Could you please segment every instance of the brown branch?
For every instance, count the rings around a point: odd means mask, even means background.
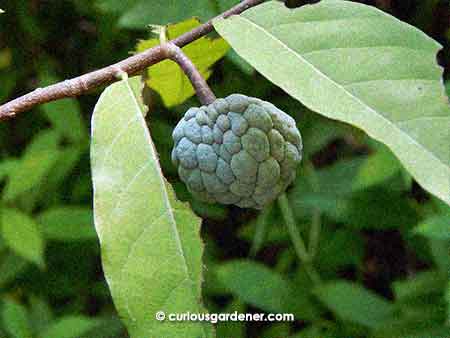
[[[11,118],[22,112],[26,111],[37,105],[64,98],[78,96],[96,87],[113,82],[119,78],[120,73],[125,72],[129,75],[135,74],[142,70],[167,58],[160,45],[152,48],[123,60],[117,63],[72,79],[57,83],[44,88],[38,88],[35,90],[0,106],[0,120]],[[182,47],[199,38],[211,32],[213,29],[212,19],[200,26],[170,41],[175,46]],[[264,0],[245,0],[215,18],[228,17],[232,15],[239,14],[249,8],[264,2]]]
[[[160,45],[163,51],[168,58],[177,63],[189,79],[195,90],[198,98],[203,105],[208,105],[215,101],[216,97],[208,85],[206,81],[193,63],[186,55],[181,48],[174,44],[170,42]]]

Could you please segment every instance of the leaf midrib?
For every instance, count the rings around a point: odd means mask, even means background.
[[[189,273],[187,261],[182,245],[180,235],[177,228],[176,223],[175,217],[169,199],[168,192],[166,188],[166,183],[164,182],[163,175],[162,171],[159,165],[159,161],[156,155],[156,150],[154,146],[148,130],[145,123],[138,100],[130,86],[128,81],[125,81],[126,87],[129,92],[135,106],[138,112],[141,113],[139,120],[143,125],[144,134],[148,144],[152,149],[151,156],[153,156],[154,163],[156,164],[156,169],[158,172],[158,177],[163,196],[163,201],[170,219],[171,226],[176,239],[177,247],[178,251],[182,258],[183,262],[184,271],[186,275],[186,279],[190,280],[191,291],[194,298],[197,309],[201,312],[198,306],[196,294],[194,286],[194,282],[190,273]],[[200,324],[204,337],[208,336],[204,325]]]

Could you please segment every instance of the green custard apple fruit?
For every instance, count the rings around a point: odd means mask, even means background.
[[[301,160],[302,152],[302,141],[300,133],[296,126],[294,119],[268,102],[255,98],[239,94],[233,94],[225,98],[219,98],[207,106],[190,108],[176,126],[173,132],[174,147],[172,153],[172,160],[178,170],[179,176],[193,195],[200,200],[225,204],[233,204],[243,208],[261,209],[276,199],[295,180],[296,168]]]

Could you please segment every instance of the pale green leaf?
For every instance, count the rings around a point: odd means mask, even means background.
[[[414,232],[430,238],[441,240],[450,240],[450,221],[448,215],[437,215],[426,219],[417,226],[414,230]]]
[[[199,236],[200,221],[187,206],[177,201],[171,188],[163,177],[154,146],[146,125],[139,93],[135,90],[139,85],[141,79],[137,77],[110,85],[102,94],[95,108],[92,120],[91,164],[94,187],[94,219],[101,246],[104,272],[118,311],[127,326],[132,338],[165,337],[213,337],[212,329],[208,324],[199,322],[159,322],[154,318],[158,310],[167,313],[180,313],[188,311],[197,313],[205,311],[201,303],[202,257],[203,245]]]
[[[373,328],[379,327],[393,315],[394,307],[391,303],[370,291],[356,284],[344,281],[337,281],[335,282],[329,282],[316,288],[314,292],[321,301],[341,319],[346,320]]]
[[[261,73],[309,108],[325,116],[355,125],[389,147],[412,175],[424,188],[450,204],[450,149],[448,145],[450,141],[450,107],[442,85],[442,68],[436,64],[436,55],[441,46],[422,32],[373,7],[343,0],[324,0],[316,4],[288,10],[281,2],[270,1],[246,11],[241,15],[215,21],[214,26],[239,54]]]
[[[26,308],[22,305],[13,300],[5,299],[2,306],[1,311],[1,320],[3,328],[7,331],[10,336],[14,338],[31,338],[31,330],[27,312]]]
[[[150,67],[146,72],[148,80],[146,82],[148,86],[160,94],[163,101],[167,107],[171,107],[180,104],[195,94],[195,90],[189,80],[178,65],[174,61],[166,60]],[[212,72],[210,67],[225,55],[229,48],[228,44],[221,38],[212,39],[207,37],[203,37],[182,48],[184,52],[192,61],[204,78],[208,79]],[[200,25],[198,19],[191,19],[174,25],[169,25],[167,29],[168,38],[172,39]],[[141,52],[159,44],[159,39],[152,39],[139,42],[137,46],[137,52]]]
[[[27,215],[15,209],[4,208],[0,210],[1,216],[0,221],[1,233],[6,244],[18,255],[40,266],[44,266],[44,242],[37,224]]]
[[[40,226],[41,231],[46,238],[54,240],[71,241],[93,239],[96,237],[91,209],[83,207],[69,206],[60,206],[43,211],[36,219]]]
[[[86,336],[86,333],[100,324],[100,320],[89,318],[82,316],[66,316],[58,319],[47,327],[41,335],[42,338],[75,338],[82,337]]]

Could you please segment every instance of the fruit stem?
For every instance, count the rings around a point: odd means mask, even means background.
[[[208,105],[212,103],[216,100],[216,97],[207,83],[196,67],[186,54],[182,50],[182,49],[173,43],[169,42],[161,45],[161,47],[168,58],[177,63],[189,79],[193,86],[200,101],[204,105]]]
[[[261,212],[256,221],[255,226],[255,233],[251,247],[249,253],[250,257],[255,257],[257,253],[261,248],[267,234],[268,217],[272,209],[271,205],[270,207],[264,208]]]
[[[308,251],[310,255],[311,259],[313,259],[317,253],[319,245],[320,234],[321,230],[321,211],[317,208],[312,209],[312,218],[309,237],[309,244]],[[311,161],[307,161],[305,165],[305,173],[309,179],[312,189],[314,193],[319,193],[320,187],[316,172],[314,166]]]
[[[312,265],[311,262],[310,257],[307,251],[305,243],[299,231],[291,208],[287,197],[285,192],[278,197],[277,201],[292,241],[296,252],[298,257],[303,264],[306,271],[314,284],[321,284],[321,279],[319,275]]]

